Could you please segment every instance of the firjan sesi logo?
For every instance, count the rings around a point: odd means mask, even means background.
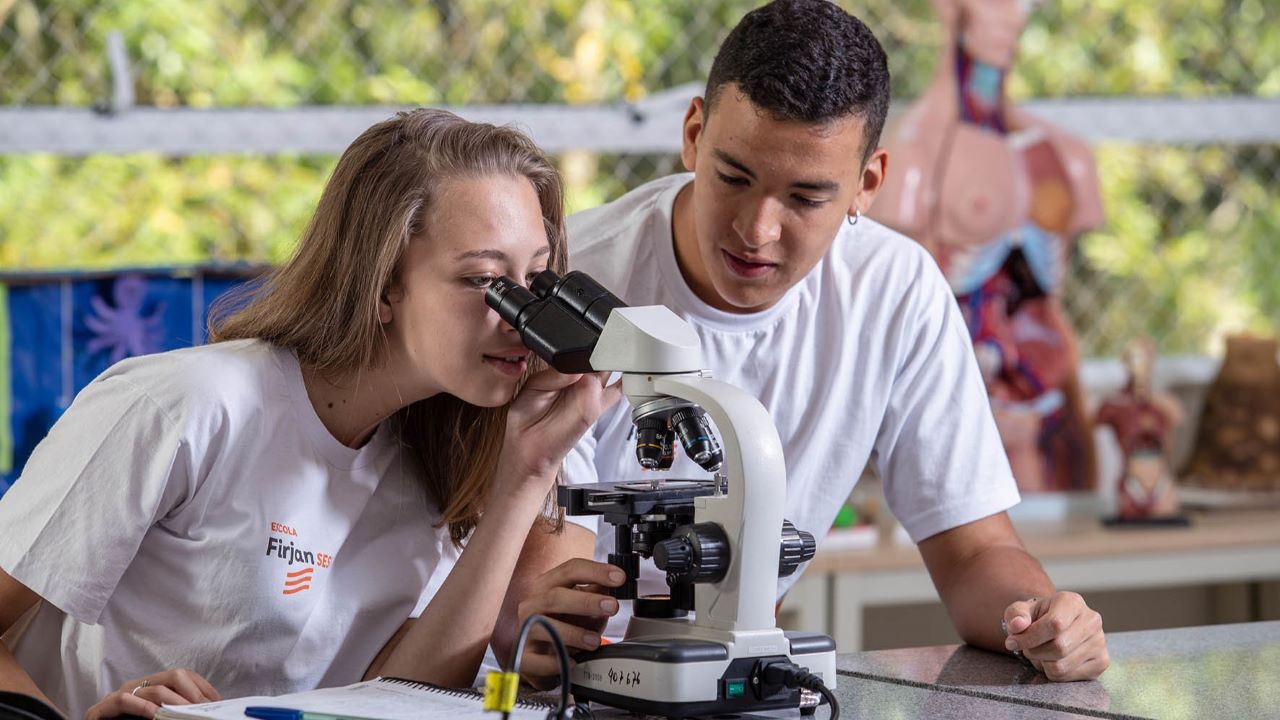
[[[283,595],[291,595],[311,588],[310,581],[314,571],[314,567],[306,567],[300,570],[286,574],[284,585]]]
[[[277,534],[297,537],[297,531],[291,527],[278,522],[271,522],[271,534],[268,539],[266,555],[285,562],[286,567],[282,595],[294,595],[310,589],[317,569],[324,570],[330,568],[332,557],[324,553],[304,549],[297,546],[293,541],[277,536]]]

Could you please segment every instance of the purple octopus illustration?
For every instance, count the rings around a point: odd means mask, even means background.
[[[163,322],[165,307],[163,303],[157,303],[149,315],[143,315],[143,305],[148,291],[148,281],[137,273],[119,276],[112,285],[112,299],[114,306],[108,304],[98,295],[91,296],[92,311],[84,317],[85,324],[94,335],[85,348],[90,354],[105,350],[109,351],[109,365],[125,358],[156,352],[163,349],[164,326]]]

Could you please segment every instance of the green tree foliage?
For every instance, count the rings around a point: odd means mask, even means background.
[[[754,1],[624,0],[181,0],[0,0],[0,104],[89,106],[109,94],[105,49],[108,32],[121,31],[132,61],[139,104],[163,107],[290,107],[308,105],[630,102],[677,85],[704,80],[719,40]],[[1246,328],[1274,332],[1280,313],[1280,281],[1272,269],[1280,259],[1280,200],[1272,190],[1280,170],[1277,147],[1151,147],[1108,143],[1097,148],[1109,225],[1080,242],[1069,303],[1090,353],[1112,353],[1134,332],[1151,331],[1166,351],[1205,350],[1225,331]],[[310,214],[335,158],[286,155],[173,158],[142,154],[77,158],[36,155],[0,157],[0,270],[284,259]],[[1051,0],[1041,5],[1024,35],[1011,90],[1016,97],[1103,95],[1280,95],[1280,11],[1272,0]],[[879,34],[890,57],[896,98],[912,98],[928,83],[941,38],[927,0],[843,1]],[[680,169],[675,157],[566,154],[560,158],[574,210],[605,201],[652,177]]]
[[[1280,333],[1280,196],[1274,190],[1280,171],[1280,147],[1251,145],[1196,147],[1105,143],[1096,148],[1108,225],[1082,238],[1067,299],[1090,352],[1116,354],[1126,338],[1142,331],[1151,334],[1165,351],[1203,351],[1217,348],[1226,332]],[[1012,91],[1017,96],[1135,95],[1196,97],[1280,95],[1280,6],[1266,0],[1172,0],[1154,3],[1119,0],[1061,0],[1044,4],[1023,36]]]

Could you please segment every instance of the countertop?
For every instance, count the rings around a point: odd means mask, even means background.
[[[895,685],[923,692],[929,702],[952,708],[930,694],[953,696],[956,712],[950,715],[939,714],[931,705],[921,707],[918,716],[991,718],[994,706],[1017,706],[1041,718],[1055,712],[1107,718],[1280,718],[1280,621],[1121,633],[1107,636],[1112,665],[1097,681],[1053,683],[1012,656],[956,645],[854,653],[838,656],[838,691],[843,703],[846,683],[852,691],[868,692],[865,682]],[[850,712],[849,717],[910,717],[868,707],[862,714]],[[890,706],[900,705],[915,696],[892,693],[872,685],[873,691],[892,699]],[[866,705],[863,698],[853,698],[851,707]],[[975,714],[963,714],[975,700]]]
[[[1014,656],[955,645],[864,652],[838,655],[836,696],[840,703],[842,720],[869,718],[952,720],[1107,718],[1280,718],[1280,622],[1254,623],[1119,633],[1107,636],[1112,665],[1097,681],[1053,683]],[[716,716],[716,720],[799,719],[795,710],[741,715]],[[625,712],[593,704],[596,718],[637,717]],[[823,706],[812,720],[827,720],[830,712]]]

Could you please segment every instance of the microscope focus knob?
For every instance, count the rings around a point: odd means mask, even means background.
[[[816,553],[816,541],[813,535],[805,531],[798,530],[789,520],[784,520],[782,529],[778,577],[786,577],[795,572],[799,565],[813,558]]]
[[[700,523],[679,527],[671,537],[656,544],[653,551],[653,558],[657,567],[670,575],[685,576],[693,582],[719,582],[728,571],[730,554],[728,539],[721,527],[714,523]]]
[[[692,566],[693,553],[692,548],[684,537],[672,537],[657,543],[653,550],[653,557],[656,567],[668,573],[682,574],[688,572]]]

